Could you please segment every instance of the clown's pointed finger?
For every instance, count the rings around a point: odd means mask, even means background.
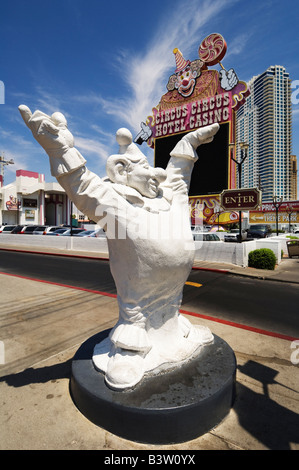
[[[200,145],[206,143],[208,143],[212,141],[214,136],[218,131],[220,129],[220,125],[218,123],[214,123],[214,124],[201,128],[200,128],[185,135],[183,139],[184,139],[189,142],[194,149],[195,149]]]
[[[30,109],[25,105],[20,105],[18,108],[21,115],[26,125],[29,127],[29,122],[32,116],[32,113]]]

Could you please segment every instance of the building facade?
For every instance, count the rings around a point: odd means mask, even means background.
[[[265,72],[258,76],[254,76],[248,83],[251,92],[245,103],[238,109],[237,114],[236,136],[237,142],[245,142],[249,143],[248,155],[243,164],[242,173],[242,187],[259,187],[262,191],[263,201],[272,201],[274,196],[281,197],[285,200],[295,199],[292,189],[292,167],[291,163],[292,143],[292,119],[291,96],[291,82],[288,74],[283,66],[274,65],[268,68]]]
[[[0,188],[0,225],[5,224],[22,224],[55,225],[70,224],[70,214],[75,215],[76,219],[86,223],[85,218],[69,200],[63,188],[57,182],[51,183],[46,183],[43,174],[25,170],[16,170],[16,181]]]

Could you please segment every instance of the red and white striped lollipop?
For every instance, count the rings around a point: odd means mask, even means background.
[[[221,34],[217,33],[213,33],[208,36],[204,39],[200,45],[199,50],[199,56],[202,61],[207,65],[211,66],[219,63],[223,69],[224,68],[221,63],[221,61],[225,55],[227,48],[226,42]]]

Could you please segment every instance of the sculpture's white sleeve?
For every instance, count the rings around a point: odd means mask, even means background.
[[[64,173],[59,177],[57,178],[59,183],[65,190],[69,197],[80,211],[96,222],[99,222],[107,216],[107,211],[114,218],[120,209],[121,203],[120,198],[116,192],[99,177],[84,166],[77,169],[69,173]]]
[[[85,165],[86,161],[79,151],[75,147],[71,148],[67,148],[62,147],[61,149],[52,150],[46,149],[47,154],[49,155],[51,174],[56,178],[66,173],[69,173]]]
[[[216,133],[218,132],[220,127],[218,123],[217,123],[201,128],[184,135],[184,137],[179,141],[170,154],[171,157],[167,169],[167,173],[172,177],[181,178],[181,193],[182,195],[183,187],[185,188],[185,195],[187,194],[189,189],[193,167],[198,158],[196,150],[201,144],[206,144],[212,142]]]
[[[167,166],[166,170],[167,174],[167,179],[164,186],[170,186],[176,194],[180,193],[181,194],[188,195],[190,185],[191,177],[194,165],[198,158],[197,154],[190,142],[183,137],[176,145],[170,154],[170,159]]]

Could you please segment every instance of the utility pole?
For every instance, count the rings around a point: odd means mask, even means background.
[[[7,160],[6,161],[4,155],[0,155],[0,173],[2,182],[2,186],[4,182],[4,167],[5,165],[14,164],[14,160],[13,159]]]

